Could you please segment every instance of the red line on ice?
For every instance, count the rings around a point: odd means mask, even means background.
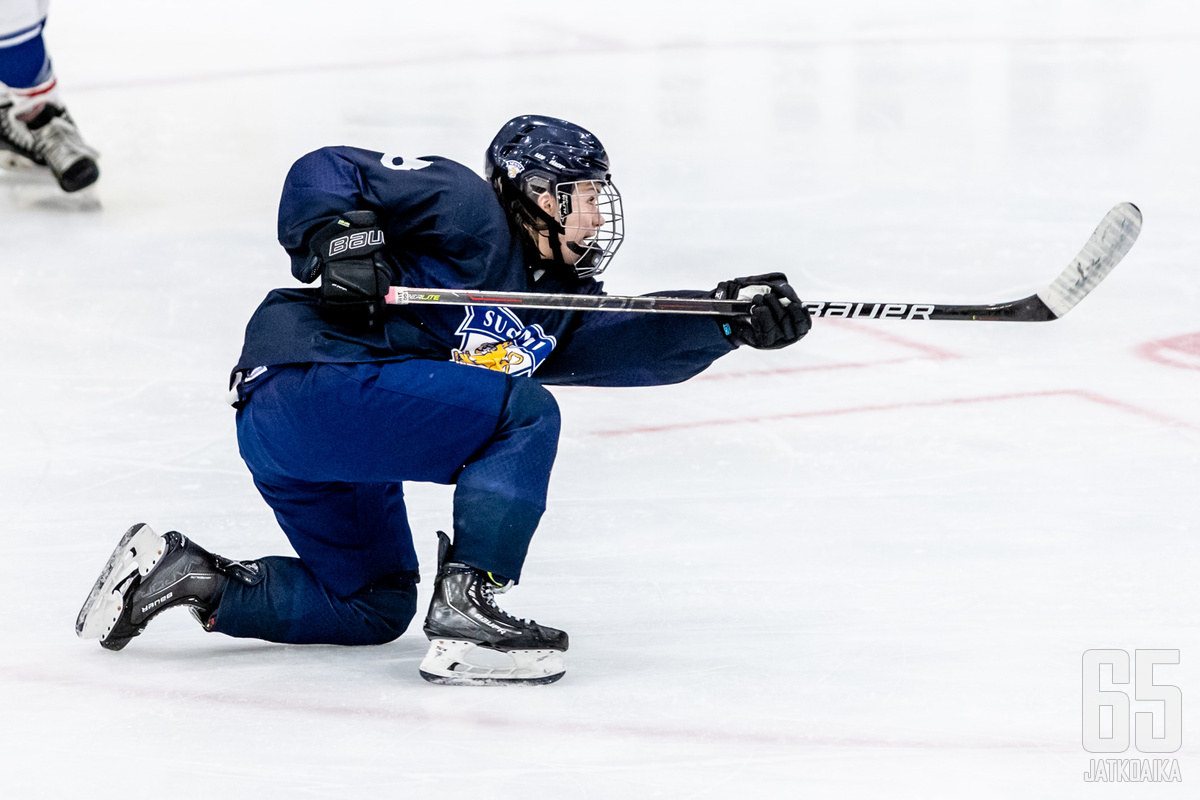
[[[1153,362],[1179,368],[1200,370],[1200,332],[1148,342],[1138,347],[1136,351],[1139,356]]]
[[[904,347],[920,351],[930,358],[937,360],[944,360],[962,357],[957,354],[938,347],[913,340],[888,331],[882,327],[866,324],[847,324],[834,320],[825,319],[820,324],[825,325],[833,324],[855,332],[871,336]]]
[[[818,371],[829,371],[847,369],[854,369],[888,365],[923,359],[914,356],[873,361],[853,362],[837,362],[829,364],[824,364],[763,370],[752,370],[736,372],[706,373],[700,375],[693,379],[697,381],[712,380],[723,380],[753,377],[764,377]]]
[[[1028,392],[926,401],[918,401],[745,417],[707,420],[601,431],[596,431],[591,435],[602,436],[617,436],[642,433],[653,433],[716,426],[838,416],[863,413],[938,407],[1050,397],[1074,397],[1145,418],[1170,427],[1200,430],[1196,425],[1157,412],[1086,390],[1067,389]]]
[[[887,331],[873,325],[855,324],[833,319],[825,319],[820,322],[822,327],[829,325],[871,336],[901,347],[916,351],[921,355],[857,362],[839,362],[806,366],[732,372],[703,373],[693,380],[723,380],[741,378],[792,374],[804,372],[862,368],[894,364],[917,360],[946,360],[963,357],[950,351],[910,339]]]

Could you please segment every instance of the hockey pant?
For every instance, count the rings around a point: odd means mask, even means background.
[[[0,0],[0,102],[13,102],[13,113],[24,113],[40,102],[56,99],[53,69],[41,34],[46,22],[46,2],[38,0]]]
[[[294,643],[369,644],[395,639],[415,614],[416,558],[404,502],[403,481],[422,481],[454,485],[455,560],[518,581],[532,535],[543,512],[560,429],[557,405],[549,392],[531,379],[459,364],[414,359],[398,363],[301,365],[271,369],[237,415],[240,453],[299,558],[264,558],[265,579],[252,586],[230,582],[210,629],[231,635]]]

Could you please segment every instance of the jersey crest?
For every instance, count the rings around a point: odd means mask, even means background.
[[[508,308],[486,308],[468,307],[463,321],[455,332],[460,338],[460,346],[452,351],[452,361],[516,375],[531,375],[552,351],[557,342],[554,336],[546,334],[539,324],[524,326],[517,316]]]

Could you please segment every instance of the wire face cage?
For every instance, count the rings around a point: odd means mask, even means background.
[[[581,277],[597,275],[605,270],[625,237],[621,195],[610,180],[593,180],[559,183],[556,189],[560,223],[563,227],[568,249],[580,256],[574,265],[576,273]]]

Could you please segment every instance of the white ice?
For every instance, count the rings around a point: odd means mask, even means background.
[[[1200,550],[1200,201],[1200,15],[1191,2],[1101,0],[607,3],[209,2],[198,4],[56,0],[46,34],[69,108],[101,156],[101,183],[84,197],[65,197],[43,177],[0,174],[0,333],[3,337],[0,581],[0,793],[5,797],[683,797],[1060,798],[1193,797],[1200,778]],[[1041,324],[819,321],[805,342],[782,352],[737,351],[683,386],[633,390],[557,389],[565,424],[548,510],[509,610],[570,631],[567,677],[551,687],[509,690],[433,687],[418,678],[421,616],[398,642],[375,648],[287,647],[204,634],[183,611],[168,612],[120,654],[74,637],[74,615],[118,537],[133,521],[182,530],[216,553],[245,558],[291,552],[238,456],[224,389],[249,315],[269,288],[293,283],[274,235],[279,188],[292,160],[327,143],[453,157],[475,166],[497,126],[520,112],[560,115],[593,128],[609,148],[628,215],[628,240],[606,277],[610,293],[711,287],[724,278],[783,269],[807,299],[996,302],[1028,296],[1055,278],[1112,204],[1132,200],[1146,215],[1141,240],[1108,280],[1063,320]],[[1184,695],[1182,783],[1094,785],[1082,780],[1092,757],[1081,745],[1082,653],[1090,648],[1179,649],[1182,663],[1154,672]],[[436,529],[450,525],[449,489],[415,484],[408,493],[429,595]],[[1163,719],[1160,704],[1134,700],[1133,710]]]

